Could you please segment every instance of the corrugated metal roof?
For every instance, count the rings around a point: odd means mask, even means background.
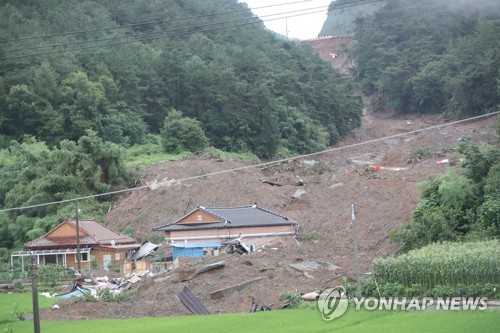
[[[72,247],[76,246],[76,237],[49,237],[43,236],[39,238],[25,244],[24,248],[30,248],[53,247],[63,247],[72,246]],[[89,236],[81,236],[80,239],[80,246],[92,245],[96,245],[97,241],[93,237]]]
[[[136,243],[132,243],[128,244],[123,244],[111,246],[112,245],[101,245],[100,248],[103,249],[108,249],[121,251],[125,251],[138,249],[141,245],[142,244]]]
[[[171,244],[172,247],[183,248],[202,248],[215,247],[219,247],[221,246],[221,242],[195,242],[191,243],[183,243]]]
[[[131,243],[135,243],[136,241],[129,237],[117,232],[94,220],[80,220],[79,223],[79,228],[96,239],[100,244],[112,243],[113,240],[116,244]],[[68,220],[67,222],[76,227],[76,220]]]
[[[158,249],[159,245],[151,243],[152,242],[146,241],[141,245],[141,247],[134,252],[131,257],[132,260],[139,260],[145,257],[151,253]]]
[[[75,254],[79,252],[82,253],[90,253],[91,248],[80,248],[79,250],[75,248],[71,249],[58,249],[46,250],[24,251],[16,251],[11,254],[12,257],[19,256],[44,255],[61,254]]]
[[[184,287],[182,291],[177,294],[176,296],[180,301],[192,314],[199,315],[207,315],[211,314],[209,312],[203,305],[192,293],[187,287]]]
[[[211,208],[199,207],[180,219],[170,224],[153,229],[156,231],[169,231],[192,230],[214,229],[227,228],[250,227],[286,225],[297,225],[295,221],[289,219],[285,216],[279,214],[262,208],[255,205],[249,206],[231,207],[225,208],[219,207]],[[186,216],[198,210],[203,211],[219,219],[219,222],[201,223],[189,223],[183,224],[182,219]]]

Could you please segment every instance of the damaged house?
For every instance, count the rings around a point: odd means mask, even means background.
[[[287,217],[254,205],[247,206],[211,208],[200,206],[172,223],[157,228],[153,230],[164,232],[167,243],[171,246],[174,260],[181,255],[199,257],[206,253],[210,253],[219,248],[225,243],[236,240],[244,242],[249,252],[277,238],[295,236],[298,231],[298,224]]]
[[[29,259],[23,259],[35,254],[38,265],[50,264],[54,264],[73,269],[77,268],[77,253],[80,252],[80,269],[89,269],[91,258],[95,258],[95,263],[101,268],[108,270],[112,268],[121,268],[126,259],[132,255],[132,251],[140,248],[141,244],[137,243],[134,239],[117,232],[92,219],[93,220],[78,220],[78,228],[75,220],[66,220],[44,235],[23,245],[24,251],[12,252],[11,260],[13,261],[15,257],[21,257],[23,268],[25,263],[29,263]]]

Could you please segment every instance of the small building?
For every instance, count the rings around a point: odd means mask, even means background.
[[[174,262],[179,256],[187,256],[196,258],[200,258],[205,254],[210,251],[221,247],[223,245],[219,242],[191,242],[189,243],[181,243],[171,244],[172,248],[172,254]]]
[[[200,206],[172,223],[157,228],[153,230],[164,232],[166,241],[172,248],[174,257],[181,255],[187,255],[197,257],[220,246],[222,243],[237,239],[243,240],[254,249],[272,239],[280,237],[295,236],[298,231],[298,224],[287,217],[254,205],[249,206],[227,207],[209,208]]]
[[[120,267],[128,257],[130,257],[132,251],[140,248],[141,244],[137,243],[134,239],[120,233],[116,232],[95,220],[91,220],[78,220],[78,243],[77,240],[77,225],[76,220],[66,220],[50,231],[46,234],[23,245],[24,251],[13,252],[11,256],[12,264],[15,257],[21,257],[22,263],[22,267],[24,267],[24,257],[29,257],[35,254],[38,265],[51,264],[56,264],[64,267],[77,269],[77,253],[80,252],[80,269],[90,269],[91,258],[95,258],[95,262],[99,268],[103,268],[107,270]]]
[[[123,266],[123,273],[126,274],[133,273],[131,272],[135,271],[141,272],[146,271],[160,272],[163,267],[166,271],[166,265],[161,265],[161,263],[154,263],[154,257],[156,252],[160,247],[161,245],[151,243],[150,241],[144,241],[138,249],[132,251]]]

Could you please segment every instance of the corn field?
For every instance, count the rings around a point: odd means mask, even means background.
[[[379,283],[399,283],[408,287],[419,283],[424,289],[430,289],[437,285],[447,285],[489,283],[500,284],[500,242],[496,240],[461,243],[442,243],[430,245],[420,249],[411,251],[400,256],[386,259],[379,259],[374,262],[374,276]]]

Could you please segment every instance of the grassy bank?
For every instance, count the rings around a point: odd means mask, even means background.
[[[115,333],[159,332],[170,331],[179,333],[200,331],[211,332],[335,332],[339,333],[356,332],[384,333],[399,332],[494,332],[500,325],[500,313],[496,311],[424,311],[406,312],[384,311],[357,311],[350,309],[341,317],[329,322],[322,321],[319,311],[308,309],[287,310],[252,313],[215,315],[209,316],[190,316],[155,318],[117,319],[53,322],[41,322],[41,332],[71,333],[75,331],[101,333]],[[1,321],[0,326],[0,332],[33,332],[33,321],[19,321],[11,322]],[[11,295],[0,295],[0,310],[4,319],[4,313],[12,313],[12,303],[19,299]],[[31,311],[31,299],[29,294],[22,294],[19,304],[19,309]],[[40,306],[50,306],[54,300],[40,298]],[[63,308],[55,311],[64,311]]]

